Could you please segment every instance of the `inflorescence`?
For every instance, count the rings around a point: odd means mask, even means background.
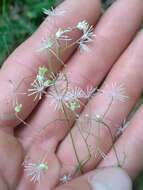
[[[109,85],[105,85],[103,89],[98,89],[91,86],[84,89],[78,86],[74,85],[70,82],[66,73],[56,73],[52,65],[52,61],[51,56],[55,58],[53,62],[60,63],[63,67],[65,65],[62,59],[62,53],[73,46],[77,47],[78,46],[81,52],[89,52],[89,44],[93,41],[95,36],[94,31],[94,27],[85,20],[79,22],[74,26],[64,29],[60,28],[53,34],[47,38],[43,40],[38,49],[38,53],[39,52],[47,51],[49,59],[48,62],[48,66],[44,65],[39,66],[36,75],[31,83],[29,88],[26,93],[27,97],[32,97],[33,101],[40,101],[44,98],[50,99],[50,106],[55,108],[55,112],[60,111],[65,112],[65,107],[77,116],[77,122],[79,119],[79,109],[84,107],[89,99],[94,98],[98,92],[109,100],[109,105],[107,109],[103,115],[96,113],[94,117],[89,114],[85,114],[84,126],[87,120],[91,125],[91,123],[95,126],[97,125],[102,127],[108,129],[111,136],[112,141],[114,141],[113,136],[111,132],[110,126],[104,121],[105,116],[111,107],[113,102],[116,101],[124,102],[128,100],[129,97],[126,94],[124,85],[114,82]],[[36,183],[36,182],[40,183],[42,176],[43,178],[44,173],[48,171],[48,164],[45,162],[36,163],[32,163],[25,161],[24,164],[24,170],[32,182]],[[52,8],[51,10],[44,9],[44,13],[51,17],[56,17],[63,16],[67,12],[62,10]],[[79,130],[84,140],[88,150],[89,155],[88,158],[91,159],[90,145],[88,145],[88,139],[90,136],[90,129],[87,133],[86,139],[84,136],[85,131]],[[18,115],[22,112],[23,104],[17,101],[15,105],[14,110],[18,119],[21,117]],[[70,35],[73,30],[77,30],[80,31],[81,35],[78,39],[74,40]],[[60,178],[60,183],[65,183],[71,180],[71,175],[67,174]],[[107,156],[99,147],[95,147],[102,158]],[[116,148],[115,150],[116,155],[118,162],[119,160],[117,155]],[[72,138],[73,147],[74,147],[74,140]],[[78,161],[78,156],[76,150],[75,151]],[[120,131],[124,129],[121,127]],[[22,122],[26,125],[25,121]],[[71,133],[70,137],[73,138]],[[79,162],[79,168],[81,165]],[[22,119],[19,120],[22,121]],[[100,137],[97,138],[100,139]]]

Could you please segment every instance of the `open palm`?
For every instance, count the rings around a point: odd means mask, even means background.
[[[105,80],[101,88],[102,92],[106,91],[107,85],[112,86],[117,83],[124,84],[129,100],[125,102],[115,101],[106,115],[105,120],[110,121],[111,130],[114,137],[116,130],[123,122],[142,93],[143,73],[142,75],[143,61],[142,63],[143,56],[142,52],[143,44],[143,35],[142,30],[134,37],[140,27],[143,16],[143,4],[142,0],[117,0],[109,10],[99,19],[101,12],[100,2],[97,0],[81,0],[77,1],[73,0],[68,0],[60,5],[60,9],[66,11],[65,15],[61,17],[48,17],[35,33],[28,40],[15,50],[13,54],[6,60],[0,72],[0,85],[1,89],[0,98],[0,104],[1,108],[0,115],[0,153],[1,157],[0,166],[0,189],[6,190],[9,189],[27,190],[54,189],[60,181],[68,180],[68,178],[77,166],[77,157],[71,141],[71,133],[72,133],[77,152],[81,161],[86,160],[87,154],[87,148],[79,130],[77,119],[70,111],[68,123],[63,112],[54,109],[51,105],[51,98],[44,98],[39,101],[33,101],[33,96],[25,96],[21,94],[30,88],[29,77],[34,76],[40,66],[49,66],[47,52],[37,52],[36,50],[45,36],[49,36],[57,31],[57,28],[66,28],[70,26],[75,26],[79,21],[86,20],[91,24],[95,26],[95,37],[93,41],[89,46],[90,51],[82,53],[74,46],[66,51],[62,56],[62,60],[67,64],[63,69],[61,65],[54,64],[54,73],[61,71],[70,74],[70,80],[73,86],[78,86],[84,90],[89,86],[95,87]],[[95,168],[117,164],[115,149],[118,153],[118,158],[130,176],[134,178],[142,168],[142,161],[143,157],[142,148],[143,134],[142,121],[143,106],[132,119],[123,135],[118,139],[114,146],[106,130],[101,134],[99,155],[90,158],[79,171],[78,173],[83,172],[85,173]],[[89,115],[102,115],[108,104],[105,98],[102,94],[97,92],[86,104],[83,109],[82,104],[78,110],[79,120]],[[39,166],[45,170],[44,174],[39,183],[32,183],[23,167],[26,162],[33,165],[40,162],[44,164]],[[12,114],[14,110],[13,103],[15,101],[14,88],[18,86],[18,100],[22,105],[22,110],[19,116],[29,125],[20,124],[16,117]],[[92,135],[88,137],[88,144],[92,147],[96,147],[96,143]],[[73,31],[71,37],[76,40],[80,34],[78,31]],[[86,122],[80,126],[84,131],[87,127]],[[91,129],[91,134],[96,134],[96,127]],[[107,153],[107,159],[103,158]],[[24,79],[27,82],[21,83]],[[49,89],[46,90],[48,95]],[[43,131],[43,126],[46,126]],[[125,96],[119,98],[125,98]],[[71,129],[69,134],[69,128]]]

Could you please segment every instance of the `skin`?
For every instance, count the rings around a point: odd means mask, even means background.
[[[70,79],[73,84],[77,84],[83,89],[90,85],[97,86],[106,78],[101,88],[104,90],[106,84],[110,84],[114,81],[119,81],[125,85],[126,89],[126,94],[131,98],[125,103],[114,103],[107,116],[108,118],[112,118],[111,130],[115,135],[115,130],[123,121],[137,101],[141,94],[143,87],[143,77],[142,73],[143,63],[143,56],[142,52],[143,46],[143,31],[138,32],[143,18],[143,0],[118,0],[101,17],[101,8],[100,1],[96,0],[90,0],[90,4],[87,0],[68,0],[60,5],[62,10],[67,10],[65,17],[51,18],[46,19],[39,28],[30,38],[14,51],[12,55],[6,60],[0,72],[0,88],[1,86],[0,100],[1,114],[7,113],[7,118],[13,110],[13,90],[9,80],[14,84],[36,73],[38,67],[41,65],[47,66],[47,52],[37,53],[36,50],[44,36],[54,33],[59,27],[64,28],[75,25],[82,20],[86,20],[91,24],[96,25],[95,30],[96,37],[91,46],[90,45],[91,52],[82,54],[78,50],[70,49],[62,58],[66,62],[67,68],[55,67],[55,71],[63,70],[72,73]],[[8,189],[29,190],[52,189],[57,188],[58,190],[63,189],[91,189],[87,179],[89,174],[87,172],[97,168],[108,166],[116,165],[116,159],[107,133],[103,133],[101,141],[102,147],[108,158],[104,160],[100,157],[98,159],[92,158],[85,166],[83,171],[87,174],[63,187],[57,187],[59,179],[65,172],[71,172],[71,167],[66,167],[76,164],[75,154],[71,146],[71,141],[67,130],[71,126],[81,159],[86,156],[86,150],[77,129],[77,124],[73,122],[76,120],[71,114],[69,127],[67,129],[67,122],[62,122],[59,129],[59,122],[50,125],[33,145],[32,141],[35,137],[35,131],[40,129],[49,122],[58,118],[64,118],[63,114],[57,111],[52,110],[49,105],[50,99],[43,99],[40,103],[31,101],[33,97],[19,96],[19,100],[23,105],[21,117],[27,120],[29,126],[25,127],[22,125],[17,126],[18,124],[16,120],[0,118],[0,154],[2,158],[0,162],[0,189],[6,190]],[[124,156],[124,150],[127,154],[127,158],[123,164],[124,169],[133,180],[143,167],[143,158],[142,145],[143,139],[142,135],[143,131],[142,122],[143,107],[142,106],[132,119],[127,130],[124,133],[115,143],[119,157],[122,160]],[[42,179],[40,184],[32,184],[25,175],[21,166],[25,156],[28,155],[30,162],[38,162],[45,153],[49,169]],[[89,114],[89,108],[91,113],[102,113],[101,106],[106,108],[107,104],[102,95],[97,94],[97,96],[90,100],[84,110],[80,110],[82,119],[83,114]],[[30,83],[20,85],[20,91],[25,92],[29,87]],[[75,32],[71,35],[75,40],[79,37],[79,33]],[[93,139],[90,139],[90,145],[95,146]],[[87,10],[81,8],[81,4]],[[90,80],[84,80],[85,77]]]

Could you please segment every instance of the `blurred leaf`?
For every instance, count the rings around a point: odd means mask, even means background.
[[[134,188],[132,189],[137,190],[143,190],[143,171],[136,180],[134,184]]]

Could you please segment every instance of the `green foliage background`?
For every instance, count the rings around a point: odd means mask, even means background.
[[[55,0],[2,0],[4,1],[0,1],[0,65],[15,47],[16,47],[35,31],[38,26],[42,21],[43,19],[42,8],[47,8],[47,9],[52,6],[54,6]]]
[[[42,21],[43,19],[42,8],[47,8],[54,7],[55,3],[56,0],[2,0],[4,1],[0,1],[0,65],[1,65],[8,55],[22,42],[33,33]],[[137,179],[135,183],[134,188],[136,190],[143,190],[143,172]],[[105,8],[109,7],[112,1],[114,0],[102,0],[103,6]]]

